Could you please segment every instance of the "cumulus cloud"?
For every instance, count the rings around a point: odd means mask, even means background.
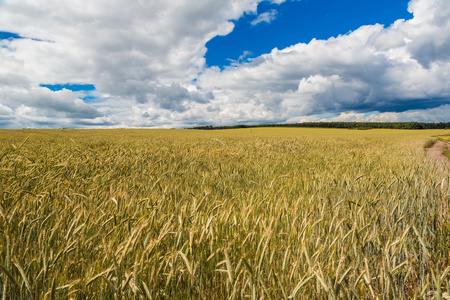
[[[232,0],[224,1],[202,0],[193,4],[184,0],[164,1],[130,1],[125,4],[118,0],[102,0],[91,2],[72,0],[48,0],[44,1],[6,0],[0,2],[0,31],[13,33],[24,38],[5,39],[0,41],[0,61],[2,65],[0,80],[8,100],[0,99],[1,104],[15,110],[20,104],[29,105],[16,90],[21,86],[27,98],[36,97],[36,89],[40,84],[93,83],[101,95],[112,103],[128,104],[112,107],[103,103],[98,105],[110,113],[116,114],[119,108],[131,106],[136,103],[147,103],[161,109],[183,111],[189,107],[189,102],[200,103],[210,101],[211,91],[199,91],[189,87],[196,77],[205,67],[205,43],[216,35],[225,35],[233,31],[234,25],[230,20],[237,19],[245,13],[255,13],[259,1],[249,0]],[[96,108],[90,104],[83,104],[73,98],[76,94],[65,91],[64,105],[48,101],[40,101],[41,106],[52,105],[51,111],[60,106],[70,106],[77,112],[68,115],[86,118],[92,118]],[[57,92],[48,91],[58,98]]]
[[[412,42],[409,43],[408,48],[413,57],[425,67],[430,67],[433,63],[446,62],[450,61],[450,4],[446,0],[424,1],[413,0],[409,4],[409,11],[414,14],[414,19],[403,26],[408,35],[408,39]]]
[[[222,71],[215,69],[208,70],[199,78],[199,84],[205,89],[214,90],[217,98],[236,106],[246,103],[253,103],[253,110],[248,110],[247,117],[250,121],[255,110],[268,111],[270,107],[273,119],[289,119],[293,116],[317,115],[326,113],[339,114],[351,111],[362,113],[373,111],[384,113],[393,112],[395,117],[400,113],[417,109],[432,109],[450,103],[450,64],[448,43],[450,42],[450,4],[443,0],[426,1],[422,0],[413,0],[408,7],[415,17],[411,20],[399,20],[387,28],[378,24],[361,27],[353,32],[326,40],[313,40],[307,44],[300,43],[282,50],[274,49],[269,53],[237,67],[228,68]],[[418,113],[400,114],[409,117],[413,120],[419,120]],[[448,120],[448,115],[439,114],[441,121]],[[437,120],[431,117],[427,120]]]
[[[142,127],[179,127],[212,124],[283,122],[287,120],[320,119],[323,113],[334,119],[363,120],[448,121],[450,97],[450,3],[446,0],[411,0],[408,10],[415,16],[410,20],[399,20],[387,27],[377,24],[362,27],[352,32],[325,40],[315,40],[272,51],[257,58],[247,59],[244,52],[242,58],[223,70],[216,67],[206,68],[204,56],[206,52],[205,45],[213,36],[229,34],[234,29],[233,21],[248,13],[256,14],[257,4],[262,0],[200,0],[193,4],[185,0],[162,1],[129,1],[125,6],[118,0],[81,1],[77,0],[5,0],[0,2],[0,31],[13,32],[23,38],[0,39],[0,127],[85,127],[89,126]],[[67,83],[95,85],[96,91],[87,92],[65,90],[53,91],[41,86]],[[276,16],[275,10],[257,16],[253,25],[263,22],[270,23]],[[285,0],[271,0],[278,5]]]

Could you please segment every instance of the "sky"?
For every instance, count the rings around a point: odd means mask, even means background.
[[[0,0],[0,128],[120,128],[137,127],[160,128],[182,128],[206,125],[224,125],[322,121],[397,122],[401,121],[450,122],[450,2],[446,0],[339,0],[193,0],[130,0],[125,2],[117,0]]]

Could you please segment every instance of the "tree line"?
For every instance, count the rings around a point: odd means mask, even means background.
[[[450,122],[431,123],[411,122],[305,122],[303,123],[294,123],[272,124],[247,125],[219,126],[206,125],[193,127],[188,129],[207,130],[234,129],[245,128],[272,127],[297,127],[320,128],[332,128],[355,129],[361,130],[372,129],[411,129],[415,130],[420,129],[450,129]]]

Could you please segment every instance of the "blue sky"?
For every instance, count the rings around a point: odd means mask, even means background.
[[[364,25],[379,24],[389,25],[399,19],[412,19],[412,14],[407,11],[409,1],[403,0],[390,1],[386,0],[342,0],[338,1],[322,0],[305,0],[301,1],[288,1],[281,4],[272,3],[267,1],[259,3],[256,14],[245,14],[237,20],[233,21],[235,28],[231,33],[225,36],[216,36],[206,44],[208,50],[205,56],[207,65],[223,67],[237,61],[245,52],[249,53],[243,59],[248,59],[260,56],[261,54],[268,53],[274,48],[282,49],[298,43],[307,43],[314,39],[326,39],[347,33]],[[272,17],[258,23],[252,24],[260,14],[267,14]]]
[[[0,32],[0,40],[7,39],[16,39],[21,38],[18,34],[9,32]]]
[[[119,127],[179,128],[203,125],[223,125],[320,121],[395,121],[448,122],[450,114],[450,2],[446,0],[375,1],[281,0],[200,0],[142,1],[98,0],[84,3],[68,0],[40,0],[33,2],[22,0],[2,0],[0,7],[0,128],[62,128]]]
[[[91,84],[73,84],[67,83],[65,84],[42,84],[39,86],[45,87],[53,91],[59,91],[65,89],[73,91],[90,91],[95,90],[95,86]]]

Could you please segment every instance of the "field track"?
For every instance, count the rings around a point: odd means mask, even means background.
[[[443,162],[450,164],[450,160],[445,156],[442,153],[445,147],[446,148],[448,149],[450,146],[448,142],[438,141],[432,147],[426,150],[426,152],[428,156]]]

